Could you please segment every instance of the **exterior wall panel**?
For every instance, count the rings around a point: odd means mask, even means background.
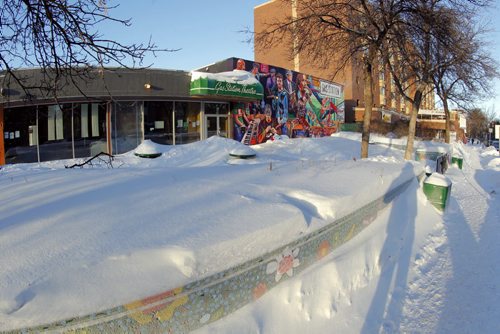
[[[4,110],[3,106],[0,105],[0,165],[6,164],[5,163],[5,156],[4,135]]]

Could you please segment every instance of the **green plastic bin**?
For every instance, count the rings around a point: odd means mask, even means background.
[[[423,183],[423,191],[427,198],[430,203],[440,211],[444,211],[449,199],[451,192],[451,188],[452,184],[450,180],[445,176],[440,174],[435,173],[425,179]]]
[[[459,169],[462,169],[463,163],[463,158],[461,157],[452,157],[452,164],[457,165]]]

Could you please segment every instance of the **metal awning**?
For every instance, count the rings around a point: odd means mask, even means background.
[[[233,71],[217,73],[191,72],[190,95],[193,96],[216,96],[233,98],[236,100],[240,99],[261,100],[263,97],[263,87],[257,79],[249,72],[238,70]]]

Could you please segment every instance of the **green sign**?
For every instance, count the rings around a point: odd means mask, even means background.
[[[210,73],[193,75],[190,86],[190,95],[203,95],[233,97],[257,100],[261,100],[263,96],[263,87],[255,78],[249,77],[250,73],[245,77],[237,76],[232,77],[225,73],[232,73],[230,72],[224,72],[219,75]]]

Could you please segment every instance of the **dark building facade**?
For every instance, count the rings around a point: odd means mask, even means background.
[[[35,89],[25,91],[8,76],[3,76],[0,103],[0,164],[11,163],[26,163],[65,159],[89,157],[99,153],[120,154],[134,149],[143,141],[148,139],[160,144],[169,145],[185,144],[205,139],[214,135],[235,139],[252,145],[266,139],[266,124],[270,125],[276,135],[302,136],[325,135],[335,130],[333,120],[338,121],[342,116],[342,86],[310,77],[308,90],[317,102],[323,96],[325,105],[322,111],[329,122],[318,123],[319,127],[309,133],[301,132],[293,121],[297,118],[296,104],[292,104],[292,94],[285,97],[290,100],[289,109],[283,110],[284,92],[276,99],[265,91],[264,80],[271,76],[271,69],[286,76],[286,70],[259,64],[259,75],[252,73],[253,61],[230,58],[192,72],[152,69],[118,69],[94,70],[90,78],[77,82],[78,88],[70,82],[62,85],[56,96],[43,94]],[[19,70],[20,74],[35,85],[42,80],[42,73],[36,69]],[[330,97],[325,98],[313,84],[323,85]],[[266,107],[271,110],[271,119],[266,122],[265,111]],[[277,86],[268,88],[277,92]],[[308,108],[320,112],[320,108]],[[299,73],[294,72],[293,76],[298,77]],[[241,68],[242,61],[247,67]]]

